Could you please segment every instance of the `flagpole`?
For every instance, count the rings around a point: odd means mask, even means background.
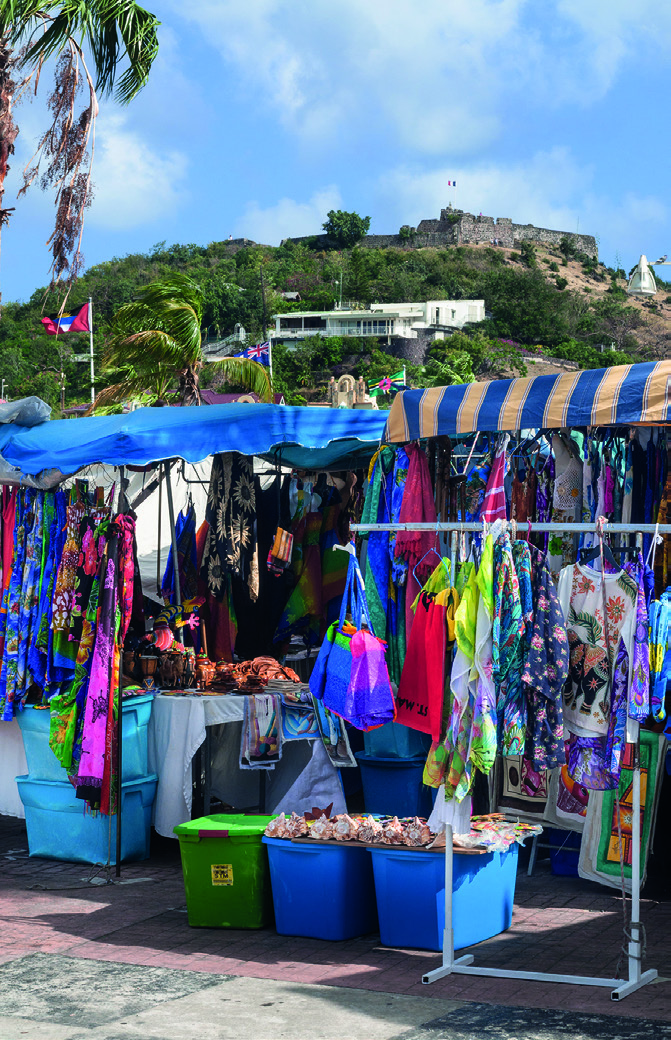
[[[272,385],[272,339],[270,336],[268,340],[268,346],[269,364],[271,387]]]
[[[91,391],[91,403],[95,403],[95,383],[94,360],[93,328],[92,323],[92,298],[89,296],[89,309],[88,316],[89,320],[90,342],[90,369]]]

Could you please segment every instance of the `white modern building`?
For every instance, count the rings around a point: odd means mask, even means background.
[[[422,338],[427,336],[439,339],[467,324],[483,321],[485,317],[484,300],[435,300],[416,303],[371,304],[368,309],[340,309],[322,312],[310,311],[274,315],[275,327],[273,339],[286,342],[301,340],[309,336],[350,336],[357,337],[374,336],[390,340],[393,336],[408,339]]]

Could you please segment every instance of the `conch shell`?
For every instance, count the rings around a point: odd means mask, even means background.
[[[333,824],[323,815],[311,825],[309,832],[310,837],[320,840],[330,840],[333,836]]]
[[[413,847],[427,845],[431,839],[431,832],[426,822],[416,817],[404,825],[405,837],[405,844]]]
[[[359,825],[357,837],[360,842],[371,843],[380,842],[382,838],[383,830],[382,824],[370,815],[365,820],[361,821]]]
[[[336,816],[333,826],[333,835],[337,841],[351,840],[356,838],[358,832],[359,826],[358,822],[346,814]]]

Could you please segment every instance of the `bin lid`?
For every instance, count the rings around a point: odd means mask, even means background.
[[[272,815],[216,814],[181,823],[173,828],[174,832],[178,837],[184,836],[192,838],[220,838],[225,837],[262,835],[270,821],[276,817]]]

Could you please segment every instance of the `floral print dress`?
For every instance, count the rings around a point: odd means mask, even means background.
[[[518,697],[523,659],[522,642],[526,625],[525,614],[528,610],[528,602],[523,606],[520,591],[520,584],[513,556],[512,546],[508,534],[502,534],[497,540],[494,547],[494,595],[492,671],[496,693],[498,724],[498,742],[503,754],[520,754],[523,747],[525,731],[525,714]]]
[[[522,676],[529,713],[524,756],[537,770],[558,768],[566,764],[563,732],[563,689],[568,673],[569,662],[568,639],[563,614],[544,552],[531,548],[533,614],[532,629]]]
[[[22,701],[33,681],[28,666],[28,652],[33,636],[39,626],[39,584],[42,560],[43,516],[44,493],[22,487],[18,493],[12,574],[9,586],[5,593],[7,612],[5,643],[0,676],[0,717],[3,721],[12,720],[17,706],[22,707]]]

